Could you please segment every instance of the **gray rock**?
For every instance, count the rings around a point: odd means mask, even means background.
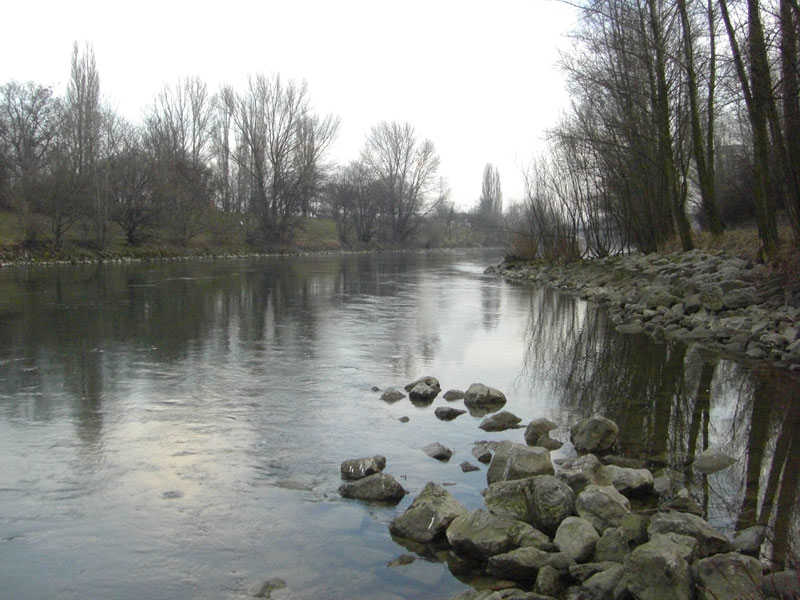
[[[537,446],[545,448],[549,450],[554,450],[558,449],[563,445],[562,442],[550,438],[550,431],[557,428],[557,424],[547,419],[541,418],[533,420],[529,423],[524,434],[525,441],[530,446]]]
[[[760,594],[760,588],[762,580],[762,572],[761,565],[757,559],[737,553],[728,553],[717,555],[697,561],[694,567],[698,596],[698,600],[718,600],[722,598],[758,598]]]
[[[787,570],[779,572],[772,573],[763,577],[760,588],[762,592],[765,596],[783,599],[794,598],[800,597],[800,579],[796,570]]]
[[[456,551],[463,555],[483,561],[494,555],[504,553],[521,546],[526,538],[530,535],[533,528],[526,523],[497,516],[483,509],[478,509],[455,518],[446,531],[447,540]]]
[[[695,538],[675,533],[659,533],[651,536],[649,542],[672,543],[679,552],[681,556],[687,563],[691,563],[697,558],[698,554],[699,543]]]
[[[450,421],[467,412],[466,410],[457,409],[450,407],[437,407],[434,412],[435,416],[439,419],[445,421]]]
[[[539,475],[531,478],[530,513],[530,523],[535,527],[548,534],[554,534],[561,522],[573,513],[575,504],[574,493],[571,488],[551,475]]]
[[[546,449],[528,446],[507,441],[499,442],[492,459],[487,474],[487,480],[489,484],[500,481],[525,478],[542,474],[553,474],[554,470],[549,453]]]
[[[619,564],[610,567],[593,575],[583,583],[583,589],[588,591],[591,598],[613,598],[618,597],[616,592],[620,587],[625,571],[623,565]]]
[[[718,448],[711,447],[707,449],[696,457],[693,463],[694,470],[703,474],[709,474],[726,469],[735,463],[735,459],[728,455]]]
[[[251,590],[251,596],[255,598],[270,598],[273,592],[279,590],[286,588],[286,583],[282,578],[274,577],[276,578],[271,578],[255,586]]]
[[[438,388],[432,387],[423,382],[418,382],[409,392],[409,397],[412,401],[428,403],[428,402],[432,402],[439,392]]]
[[[644,332],[644,328],[638,323],[629,323],[617,325],[615,329],[618,333],[627,334],[639,334]]]
[[[595,562],[613,562],[622,563],[631,550],[625,533],[622,527],[612,527],[605,530],[595,545],[593,560]]]
[[[652,473],[646,469],[637,469],[621,467],[614,465],[606,465],[603,469],[610,480],[612,485],[622,494],[626,496],[640,496],[653,492],[654,481]]]
[[[630,502],[612,486],[589,485],[578,495],[575,501],[575,509],[578,515],[586,519],[601,533],[610,527],[619,527],[624,517],[630,513]]]
[[[491,432],[502,431],[513,428],[517,428],[521,420],[519,417],[507,411],[501,411],[486,418],[480,423],[479,428]]]
[[[556,476],[561,481],[570,486],[577,495],[579,493],[589,485],[593,484],[598,485],[610,485],[611,482],[603,466],[598,459],[592,453],[587,455],[566,461],[562,464],[560,469]]]
[[[571,427],[570,432],[570,440],[578,452],[587,453],[601,453],[609,451],[613,448],[617,440],[619,429],[617,425],[611,420],[601,416],[596,415],[580,421]]]
[[[405,489],[390,475],[383,473],[379,473],[370,475],[356,481],[344,483],[339,488],[339,492],[342,497],[362,500],[375,501],[399,501],[406,493]]]
[[[398,420],[402,423],[407,423],[410,421],[409,417],[405,416],[398,418]]]
[[[443,396],[444,399],[448,401],[453,401],[460,400],[464,398],[464,392],[460,390],[455,389],[451,389],[446,392]]]
[[[473,456],[480,462],[487,464],[491,462],[493,455],[493,451],[497,448],[497,443],[493,442],[475,442],[472,451]]]
[[[421,383],[435,390],[437,394],[441,391],[441,388],[439,382],[435,377],[429,376],[425,376],[414,381],[406,385],[404,389],[409,392],[416,386]]]
[[[382,472],[386,465],[386,459],[384,456],[376,455],[377,456],[349,460],[342,462],[340,467],[341,477],[346,480],[357,480],[369,475]]]
[[[574,561],[562,553],[550,553],[531,547],[523,547],[505,553],[497,554],[489,558],[486,571],[491,575],[518,581],[534,581],[539,570],[545,566],[551,566],[559,571],[567,571]]]
[[[442,487],[432,482],[428,482],[404,513],[390,522],[389,529],[392,534],[400,537],[423,543],[431,541],[444,535],[447,528],[455,518],[466,513],[466,508],[447,491]]]
[[[624,563],[627,590],[638,600],[691,600],[693,596],[692,575],[689,563],[683,558],[680,547],[666,539],[661,539],[641,545],[625,558]]]
[[[621,563],[606,561],[604,562],[594,562],[582,564],[577,564],[569,568],[569,576],[581,583],[584,582],[594,575],[603,571],[620,566]]]
[[[404,393],[399,391],[392,387],[390,387],[385,390],[381,396],[381,400],[389,403],[398,401],[406,397]]]
[[[561,578],[560,572],[551,565],[545,565],[538,570],[533,592],[552,598],[559,597],[562,593],[564,589],[564,584]]]
[[[703,519],[691,514],[671,511],[658,513],[652,516],[648,528],[648,533],[651,538],[658,533],[675,533],[695,538],[699,541],[698,556],[702,558],[715,554],[724,553],[730,551],[730,542]]]
[[[731,543],[732,549],[745,554],[759,556],[761,546],[766,536],[767,528],[764,526],[756,525],[747,528],[737,533]]]
[[[402,566],[406,566],[416,561],[416,557],[414,554],[406,553],[388,562],[386,566],[392,568]]]
[[[445,462],[449,460],[453,456],[453,451],[438,442],[434,442],[423,447],[423,451],[430,457]]]
[[[558,527],[553,541],[556,547],[574,560],[579,563],[584,562],[591,557],[600,536],[590,522],[582,518],[571,516],[564,519]]]
[[[506,404],[506,398],[504,394],[498,390],[479,383],[473,383],[466,392],[464,398],[465,405],[473,416],[483,416],[501,409]]]

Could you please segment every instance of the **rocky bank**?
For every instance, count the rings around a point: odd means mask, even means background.
[[[741,358],[770,361],[777,366],[800,371],[800,290],[785,287],[784,280],[764,265],[721,254],[713,254],[695,251],[665,255],[651,254],[647,255],[635,254],[562,264],[542,263],[503,263],[486,270],[513,281],[542,284],[558,288],[607,307],[610,316],[621,333],[646,332],[654,336],[696,343]]]

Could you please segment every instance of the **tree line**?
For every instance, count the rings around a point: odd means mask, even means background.
[[[15,211],[24,245],[42,244],[38,215],[45,215],[54,247],[62,248],[68,232],[78,231],[83,242],[100,251],[109,245],[111,225],[117,225],[129,245],[137,245],[163,235],[184,246],[203,232],[219,243],[244,232],[247,242],[259,246],[291,242],[303,217],[321,215],[334,217],[340,239],[347,243],[378,241],[406,244],[427,212],[443,215],[453,208],[446,185],[437,177],[439,159],[432,141],[420,138],[410,123],[380,122],[371,129],[358,158],[344,167],[333,163],[328,153],[341,125],[337,117],[314,112],[306,84],[281,78],[280,74],[251,76],[244,91],[224,85],[214,92],[198,77],[188,77],[160,90],[138,124],[125,119],[103,101],[94,53],[90,44],[82,48],[74,43],[69,82],[63,98],[44,85],[11,81],[0,86],[0,208]]]
[[[518,248],[534,256],[601,256],[633,248],[652,252],[673,238],[686,250],[693,248],[693,222],[718,237],[729,226],[750,218],[757,224],[763,258],[773,258],[780,245],[776,215],[785,215],[795,247],[800,241],[800,95],[798,91],[798,59],[800,55],[800,13],[797,0],[578,0],[579,23],[572,35],[573,47],[562,55],[561,64],[567,78],[571,107],[548,133],[548,155],[536,160],[527,174],[526,193],[516,228]]]

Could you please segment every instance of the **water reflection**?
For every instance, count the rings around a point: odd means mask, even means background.
[[[526,330],[527,346],[524,374],[537,385],[550,383],[558,400],[561,423],[571,423],[592,414],[604,414],[620,425],[620,448],[626,457],[643,459],[654,468],[666,466],[681,472],[683,480],[709,520],[733,533],[755,524],[770,526],[770,544],[764,549],[767,557],[780,564],[798,555],[798,493],[800,411],[797,377],[768,367],[749,367],[725,360],[698,347],[671,341],[653,342],[645,335],[617,334],[613,323],[598,315],[599,309],[549,290],[538,290],[527,297],[521,297],[530,316]],[[719,446],[738,460],[730,469],[708,476],[698,474],[690,467],[696,455],[712,446]]]

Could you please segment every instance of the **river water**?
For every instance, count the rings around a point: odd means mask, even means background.
[[[439,397],[429,406],[382,402],[371,387],[399,387],[423,375],[436,375],[445,390],[482,382],[505,391],[509,409],[524,420],[546,416],[560,424],[553,437],[567,441],[569,424],[590,414],[603,413],[621,425],[621,454],[676,469],[711,522],[728,533],[760,521],[774,526],[764,555],[783,561],[798,536],[798,483],[800,476],[798,380],[783,372],[740,364],[679,343],[655,343],[646,336],[617,334],[601,310],[551,290],[512,285],[482,272],[502,257],[494,251],[462,251],[3,269],[0,278],[0,598],[244,598],[258,581],[281,576],[296,598],[445,598],[466,588],[435,555],[422,551],[410,565],[387,565],[408,550],[391,539],[387,525],[431,479],[443,484],[470,509],[480,507],[486,469],[464,474],[459,467],[477,439],[522,439],[522,430],[488,434],[477,428],[480,419],[467,414],[449,423],[436,420],[434,408],[452,404]],[[340,461],[375,454],[387,456],[387,468],[411,493],[397,506],[375,506],[338,497]],[[707,446],[719,446],[737,459],[730,469],[702,478],[685,465]],[[428,458],[420,448],[436,440],[456,450],[448,464]],[[572,456],[568,443],[553,458]]]

